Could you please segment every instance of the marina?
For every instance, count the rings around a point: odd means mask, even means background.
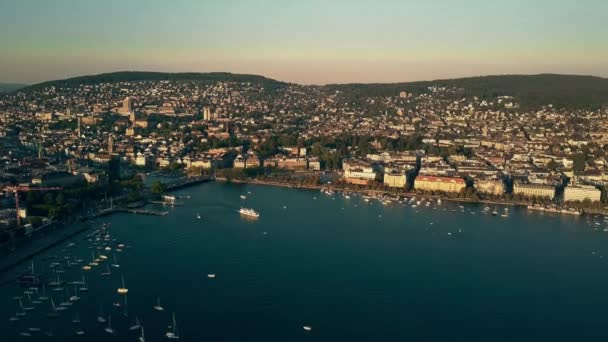
[[[603,329],[590,331],[578,328],[594,323],[600,328],[607,298],[599,294],[588,298],[585,293],[602,293],[608,281],[604,274],[607,265],[608,221],[598,216],[551,215],[518,207],[499,205],[459,204],[422,197],[370,196],[349,192],[299,190],[248,185],[209,183],[187,189],[191,198],[178,207],[170,208],[166,216],[131,215],[123,212],[92,222],[91,227],[40,254],[9,273],[0,290],[0,313],[3,318],[2,340],[82,336],[92,341],[116,339],[156,341],[165,339],[204,340],[245,340],[251,337],[271,341],[299,341],[309,337],[319,341],[352,340],[419,340],[442,341],[454,336],[473,341],[482,336],[491,341],[530,340],[527,334],[515,332],[505,320],[536,321],[543,333],[541,340],[561,337],[574,338],[573,330],[583,339],[608,336]],[[247,202],[262,219],[252,220],[239,212],[246,192]],[[558,315],[566,308],[581,313],[580,317]],[[532,300],[536,309],[508,311],[510,307],[526,307]],[[19,274],[39,281],[16,282]],[[471,324],[471,317],[483,314],[476,324]],[[433,329],[434,322],[441,322],[445,329]],[[582,279],[574,284],[566,279]],[[581,274],[581,263],[588,269]],[[329,306],[327,298],[336,298]],[[236,324],[246,329],[232,329]],[[573,300],[565,304],[564,296]]]

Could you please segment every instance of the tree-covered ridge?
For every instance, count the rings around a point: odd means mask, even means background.
[[[458,89],[457,95],[470,96],[478,96],[482,98],[489,98],[499,96],[514,96],[523,108],[535,108],[543,105],[552,104],[556,107],[562,108],[595,108],[608,105],[608,79],[599,77],[589,76],[548,74],[541,74],[537,75],[502,75],[426,81],[394,83],[352,84],[337,84],[327,85],[331,90],[341,91],[347,96],[359,97],[376,96],[396,96],[402,91],[418,94],[428,92],[428,87],[434,86]]]
[[[23,84],[13,83],[0,83],[0,93],[8,93],[25,87],[28,85]]]
[[[187,81],[210,82],[246,82],[262,84],[269,87],[274,87],[286,85],[286,83],[278,81],[258,75],[242,74],[236,74],[225,72],[218,72],[198,73],[194,72],[180,73],[152,72],[142,71],[122,71],[116,72],[82,76],[60,80],[56,80],[39,83],[19,90],[25,92],[51,86],[72,88],[84,84],[114,83],[119,82],[146,81]]]
[[[439,80],[395,83],[371,83],[333,84],[317,87],[322,92],[333,93],[337,91],[349,101],[373,97],[398,96],[401,91],[416,94],[429,93],[429,87],[435,86],[452,89],[455,98],[477,96],[484,99],[490,99],[499,96],[513,96],[522,109],[535,109],[541,106],[551,104],[558,108],[577,109],[595,109],[608,105],[608,78],[590,76],[547,74],[538,75],[498,75]],[[238,74],[223,72],[197,73],[192,72],[182,73],[149,72],[143,71],[123,71],[96,75],[91,75],[45,82],[19,89],[18,92],[29,92],[51,86],[63,88],[74,88],[84,84],[110,83],[140,81],[182,81],[205,82],[246,82],[260,84],[270,91],[288,86],[288,84],[258,75]]]

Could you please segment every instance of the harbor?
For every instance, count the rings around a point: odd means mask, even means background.
[[[7,273],[13,279],[0,287],[0,314],[3,319],[2,340],[15,340],[29,333],[32,338],[67,338],[82,336],[95,342],[112,338],[138,340],[143,326],[146,340],[163,340],[169,332],[187,340],[243,340],[250,336],[271,341],[300,341],[312,338],[320,341],[385,339],[444,340],[448,335],[429,336],[430,325],[419,326],[390,318],[397,315],[412,323],[417,317],[440,320],[451,333],[474,339],[473,331],[481,331],[471,324],[468,314],[494,308],[483,318],[481,332],[492,341],[497,334],[524,341],[525,337],[511,332],[497,315],[500,311],[509,319],[537,320],[548,317],[560,327],[544,324],[549,337],[563,336],[588,322],[600,323],[600,315],[587,313],[603,311],[603,305],[589,300],[582,294],[603,289],[608,283],[601,270],[608,266],[606,222],[592,216],[549,215],[511,206],[459,203],[420,197],[396,198],[317,190],[300,190],[244,184],[204,183],[172,196],[191,196],[181,206],[167,207],[168,216],[155,216],[121,213],[92,219],[87,229],[34,256]],[[32,260],[46,292],[19,287],[16,278],[29,272]],[[584,262],[594,276],[566,287],[555,286],[554,278],[578,277],[577,266]],[[557,314],[564,307],[558,298],[568,294],[577,300],[574,307],[583,317],[566,319]],[[506,311],[511,304],[523,307],[532,299],[543,304],[540,309],[513,313]],[[438,285],[455,278],[455,273],[485,285],[482,293],[468,281],[453,282],[449,288]],[[535,271],[539,261],[549,273],[541,273],[531,281],[519,282],[525,275]],[[239,213],[240,208],[251,209],[260,215],[256,220]],[[567,247],[564,257],[542,252]],[[422,302],[419,298],[431,291],[438,299]],[[552,291],[539,295],[536,289],[552,287]],[[517,294],[504,289],[519,285]],[[341,298],[328,306],[326,298]],[[369,320],[369,313],[379,316],[380,320]],[[503,287],[487,286],[499,282]],[[232,329],[236,324],[247,329]],[[597,329],[593,334],[603,336]]]

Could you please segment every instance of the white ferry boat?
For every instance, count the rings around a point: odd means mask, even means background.
[[[256,217],[256,218],[260,216],[260,214],[254,210],[249,208],[241,208],[239,211],[239,213],[243,215],[252,217]]]

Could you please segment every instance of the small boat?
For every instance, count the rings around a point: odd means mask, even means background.
[[[11,322],[12,323],[20,320],[20,318],[16,316],[13,316],[9,318],[9,322]]]
[[[211,279],[215,278],[217,276],[214,274],[208,274],[207,277]]]
[[[173,313],[173,322],[171,331],[168,332],[164,335],[169,339],[178,339],[180,338],[177,331],[177,325],[175,315],[175,313]]]
[[[72,323],[76,323],[74,324],[80,323],[80,319],[78,313],[76,313],[74,319],[73,318]]]
[[[254,210],[249,208],[241,208],[239,211],[240,214],[243,215],[256,218],[260,216],[260,214]]]
[[[19,299],[19,304],[20,312],[19,310],[16,314],[16,316],[21,317],[26,315],[26,312],[21,299],[20,301]]]
[[[41,330],[40,328],[36,327],[31,327],[27,329],[31,332],[40,332]]]
[[[84,292],[88,291],[88,289],[85,279],[84,275],[83,277],[82,275],[82,280],[81,284],[82,284],[80,288],[78,289],[82,292]]]
[[[105,276],[111,275],[111,272],[110,267],[111,266],[107,265],[106,269],[107,270],[101,273],[100,274],[100,275]]]
[[[144,328],[142,324],[141,329],[141,333],[139,339],[140,342],[145,342],[144,332]]]
[[[312,327],[307,325],[304,325],[303,328],[305,331],[311,331],[312,329]]]
[[[19,335],[25,337],[30,337],[32,336],[30,332],[26,331],[22,331],[24,332],[20,332]]]
[[[199,219],[200,221],[201,217],[200,213],[197,213],[197,217],[196,215],[197,219]]]
[[[136,320],[135,324],[129,327],[129,331],[130,330],[132,331],[137,330],[141,328],[141,324],[138,317],[136,315]]]
[[[118,294],[124,295],[128,293],[128,289],[125,286],[124,276],[122,276],[121,279],[122,283],[122,287],[118,288],[117,291]]]
[[[164,311],[164,309],[161,305],[160,301],[160,297],[157,298],[157,303],[153,308],[157,311]]]
[[[119,268],[120,266],[117,261],[116,254],[114,254],[113,257],[113,262],[110,266],[115,268]]]
[[[55,305],[53,298],[51,298],[51,310],[47,315],[47,317],[52,318],[58,317],[59,315],[59,314]]]
[[[78,329],[74,331],[74,334],[78,336],[81,336],[85,334],[85,331],[81,329]]]
[[[241,200],[242,199],[246,199],[246,196],[244,195],[240,195]]]
[[[106,321],[105,317],[103,315],[103,310],[101,306],[100,307],[100,311],[98,315],[97,320],[100,323],[105,323]]]
[[[108,318],[107,323],[108,321],[108,325],[104,330],[104,331],[110,334],[114,334],[115,332],[115,331],[111,326],[111,317],[109,314]]]

